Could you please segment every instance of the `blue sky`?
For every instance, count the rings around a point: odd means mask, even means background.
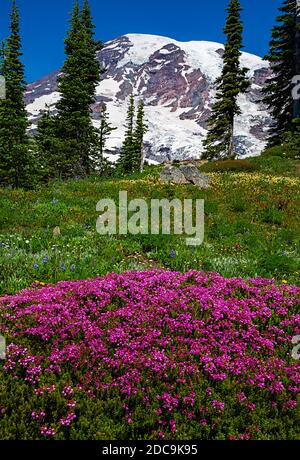
[[[144,33],[161,35],[174,38],[181,41],[196,40],[207,40],[224,42],[224,37],[222,31],[225,19],[225,9],[229,0],[153,0],[146,2],[139,0],[90,0],[97,30],[97,38],[106,41],[126,33]],[[63,42],[67,26],[68,14],[72,10],[73,0],[17,0],[21,11],[22,19],[23,50],[24,54],[23,60],[26,66],[26,75],[28,83],[58,68],[62,65],[64,57],[64,46]],[[243,16],[245,24],[244,49],[249,52],[263,56],[267,52],[270,34],[281,0],[242,0],[244,11]],[[1,0],[0,9],[0,40],[6,37],[8,32],[8,15],[11,5],[11,0]]]

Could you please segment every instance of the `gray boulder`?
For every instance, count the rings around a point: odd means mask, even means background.
[[[160,174],[160,181],[163,183],[171,183],[183,185],[184,184],[188,184],[189,182],[185,177],[182,171],[179,169],[173,166],[167,166],[162,169],[162,170]]]
[[[204,174],[200,173],[199,169],[194,165],[193,164],[189,164],[187,165],[181,165],[179,169],[180,171],[183,175],[188,183],[191,183],[198,187],[206,189],[209,188],[210,184],[210,178]]]

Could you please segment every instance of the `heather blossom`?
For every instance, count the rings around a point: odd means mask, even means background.
[[[118,394],[123,406],[124,419],[127,425],[139,426],[137,404],[153,415],[153,430],[159,429],[157,436],[163,439],[166,433],[175,436],[178,430],[178,416],[185,417],[189,424],[196,420],[200,429],[216,430],[221,419],[234,407],[236,412],[242,408],[255,415],[260,406],[260,397],[271,412],[276,408],[295,412],[300,388],[300,362],[291,358],[293,336],[300,334],[300,288],[260,278],[246,280],[238,278],[227,279],[217,274],[193,271],[185,273],[155,270],[146,272],[131,272],[120,274],[110,274],[102,278],[76,281],[65,281],[57,284],[24,290],[15,295],[0,298],[0,333],[8,338],[7,357],[3,366],[4,371],[30,386],[38,406],[31,408],[31,420],[41,423],[40,434],[46,437],[54,437],[61,428],[66,429],[79,421],[74,411],[80,394],[96,401],[100,394]],[[38,402],[41,397],[49,397],[58,392],[65,403],[65,409],[52,424],[52,417],[47,408],[47,420],[52,426],[44,425],[45,414]],[[58,386],[52,383],[66,371],[73,376]],[[249,432],[241,433],[242,439],[249,439]]]
[[[71,396],[73,394],[73,390],[71,386],[66,386],[63,390],[62,392],[63,396],[68,397],[66,396]]]
[[[59,424],[60,422],[61,426],[70,426],[72,422],[76,419],[76,414],[72,412],[73,413],[69,413],[66,417],[60,419]]]
[[[46,414],[44,411],[37,412],[33,411],[31,414],[32,419],[36,420],[43,419],[45,418]]]
[[[54,428],[45,426],[42,426],[40,429],[41,434],[46,437],[54,437],[56,433],[56,430]]]
[[[213,408],[220,411],[224,411],[225,407],[225,403],[222,402],[217,400],[213,400],[212,403]]]

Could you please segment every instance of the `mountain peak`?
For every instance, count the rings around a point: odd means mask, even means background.
[[[199,158],[202,150],[202,141],[206,135],[207,123],[215,94],[215,80],[221,74],[223,61],[224,45],[219,43],[207,41],[195,41],[181,42],[171,38],[155,35],[130,33],[119,37],[106,43],[104,47],[98,54],[99,61],[106,70],[97,89],[97,97],[93,110],[95,126],[99,125],[99,118],[102,105],[106,104],[112,123],[117,127],[109,141],[107,154],[110,159],[115,160],[123,139],[128,97],[133,93],[144,100],[149,128],[146,138],[147,158],[157,161],[176,159]],[[242,114],[237,118],[235,144],[241,156],[258,155],[264,146],[266,128],[270,122],[270,117],[260,102],[261,95],[260,90],[270,73],[267,63],[257,56],[243,52],[241,58],[242,65],[248,68],[252,84],[249,93],[239,96]],[[46,104],[55,109],[55,104],[59,98],[56,80],[57,72],[29,86],[26,95],[27,106],[33,130]]]

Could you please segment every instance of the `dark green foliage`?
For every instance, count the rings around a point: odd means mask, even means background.
[[[255,166],[251,161],[247,160],[223,160],[221,161],[217,161],[206,163],[201,169],[202,171],[211,172],[223,172],[227,171],[248,172],[246,171],[252,172],[256,170]]]
[[[273,147],[268,148],[262,156],[258,157],[251,158],[251,163],[254,164],[257,170],[266,174],[281,176],[294,176],[297,171],[297,162],[292,159],[288,159],[284,153],[282,146],[278,146],[275,150]]]
[[[39,157],[42,164],[41,173],[41,179],[46,181],[59,175],[63,168],[64,164],[64,160],[61,152],[63,148],[63,142],[55,136],[56,132],[55,127],[56,129],[55,118],[51,115],[49,107],[47,108],[38,124],[38,130],[35,139],[37,150],[39,153]]]
[[[3,44],[0,74],[4,76],[6,81],[6,98],[0,101],[0,184],[7,185],[13,187],[25,187],[30,185],[30,174],[31,162],[29,146],[26,130],[28,125],[23,96],[25,90],[24,67],[21,61],[22,54],[21,49],[20,22],[19,11],[14,0],[11,14],[10,35],[6,42]]]
[[[90,5],[89,4],[89,0],[84,0],[81,15],[82,24],[87,34],[87,38],[90,43],[91,47],[89,48],[90,54],[89,58],[91,63],[93,63],[94,68],[95,72],[99,66],[98,63],[94,61],[95,55],[92,48],[94,47],[94,51],[99,52],[103,47],[103,43],[99,40],[94,39],[95,34],[94,29],[95,31],[95,26],[93,22]],[[99,78],[99,73],[94,73],[94,79]],[[93,78],[92,73],[91,73],[90,77]]]
[[[144,120],[144,105],[142,100],[139,101],[137,109],[136,124],[135,121],[135,103],[133,94],[130,98],[127,116],[127,120],[126,124],[127,128],[123,145],[121,151],[117,169],[122,173],[132,173],[142,171],[144,166],[143,143],[144,135],[147,131],[148,128]]]
[[[92,172],[99,161],[99,132],[92,126],[91,111],[91,106],[95,101],[95,90],[100,78],[101,69],[95,53],[102,47],[94,38],[94,27],[88,1],[86,0],[81,11],[77,0],[73,10],[69,31],[65,43],[66,60],[62,69],[62,74],[58,79],[61,98],[57,104],[58,115],[51,121],[51,116],[43,120],[39,134],[39,146],[48,146],[48,150],[40,152],[47,157],[54,156],[49,162],[57,167],[51,171],[60,177],[82,177]],[[42,139],[45,132],[46,139]],[[49,135],[54,139],[49,140]]]
[[[138,104],[137,112],[136,125],[133,137],[134,142],[136,151],[135,158],[134,170],[138,171],[143,169],[144,163],[143,144],[144,136],[148,128],[144,120],[145,113],[144,112],[144,104],[141,99]]]
[[[99,158],[100,162],[99,167],[101,168],[102,165],[104,160],[103,161],[103,156],[105,149],[107,139],[112,132],[118,128],[114,127],[113,127],[109,120],[106,106],[104,105],[101,111],[101,120],[99,130]]]
[[[241,8],[239,0],[231,0],[228,9],[228,15],[226,25],[224,31],[227,37],[227,41],[225,47],[223,72],[217,80],[217,88],[216,101],[212,110],[212,115],[209,121],[210,128],[207,138],[204,142],[205,150],[203,157],[209,159],[216,159],[224,157],[231,158],[236,157],[234,145],[234,120],[236,115],[240,114],[240,109],[237,103],[237,98],[240,93],[245,93],[249,86],[249,81],[246,76],[247,69],[240,66],[240,60],[242,44],[242,38],[243,26],[241,20]]]
[[[292,129],[284,135],[283,140],[283,146],[282,146],[284,153],[285,156],[289,158],[300,158],[300,118],[297,118],[293,120]]]
[[[291,130],[293,126],[292,120],[296,116],[295,111],[299,103],[294,101],[292,93],[294,85],[293,78],[300,73],[300,53],[296,38],[298,35],[296,24],[297,20],[296,10],[297,0],[285,0],[279,10],[281,14],[277,17],[277,25],[273,28],[269,54],[265,57],[270,63],[273,75],[268,81],[263,91],[264,95],[264,101],[270,109],[275,122],[270,132],[270,144],[274,145],[281,142],[284,133],[288,130]],[[296,115],[299,116],[300,112]]]
[[[292,121],[291,129],[283,134],[281,143],[277,145],[267,147],[262,154],[263,157],[277,157],[295,159],[300,159],[300,127],[299,118],[297,118]]]
[[[66,400],[61,394],[61,389],[64,381],[69,382],[70,375],[66,374],[60,379],[58,379],[58,389],[54,393],[45,394],[41,397],[33,396],[29,385],[20,381],[16,381],[13,377],[6,375],[1,371],[0,374],[0,440],[14,440],[18,439],[27,440],[36,440],[45,439],[40,432],[40,427],[38,421],[32,419],[32,407],[37,411],[48,409],[52,417],[62,417],[66,416]],[[117,395],[111,395],[110,400],[101,401],[101,398],[94,400],[87,398],[84,393],[78,392],[76,395],[77,405],[76,410],[78,421],[75,428],[70,429],[66,428],[56,439],[76,440],[83,439],[95,440],[116,439],[123,439],[125,432],[128,437],[130,435],[126,430],[124,433],[125,426],[122,416],[123,416],[122,403]]]
[[[125,139],[122,147],[119,160],[117,166],[119,171],[123,173],[128,173],[134,171],[135,159],[136,151],[134,141],[134,129],[135,107],[134,97],[133,94],[130,98],[127,115]]]
[[[295,52],[296,60],[296,74],[300,79],[300,4],[298,0],[296,7],[296,48]],[[294,117],[299,118],[300,116],[300,96],[298,99],[294,99],[294,108],[293,113]]]
[[[262,157],[279,157],[283,158],[285,156],[284,153],[283,146],[281,145],[276,145],[268,147],[262,152]]]
[[[243,439],[242,435],[246,432],[252,440],[299,440],[299,411],[282,409],[283,404],[278,396],[278,407],[272,408],[272,399],[267,393],[263,394],[247,387],[247,397],[257,405],[254,412],[242,407],[237,401],[239,385],[234,379],[214,385],[213,395],[225,401],[225,411],[221,414],[214,413],[208,409],[207,417],[209,421],[208,425],[189,420],[183,410],[178,409],[176,415],[177,431],[173,433],[164,427],[165,440],[210,440]],[[91,441],[112,440],[158,440],[159,418],[157,414],[157,404],[144,404],[142,391],[132,397],[130,407],[134,421],[131,425],[125,419],[124,398],[116,389],[107,394],[98,391],[95,398],[87,396],[83,391],[77,390],[73,396],[76,401],[76,419],[72,425],[59,430],[54,437],[55,440],[87,440]],[[0,369],[0,440],[47,440],[40,432],[40,422],[33,419],[32,412],[47,411],[45,426],[55,426],[54,420],[66,416],[66,404],[68,399],[61,394],[65,385],[70,384],[70,376],[67,371],[59,374],[55,382],[51,381],[46,384],[56,384],[56,390],[39,396],[34,395],[29,384],[15,379],[8,373]],[[207,405],[210,399],[205,392],[211,384],[211,380],[204,376],[200,379],[197,394],[197,407]],[[162,389],[159,381],[152,381],[152,393],[156,394]],[[72,378],[76,384],[76,378]]]

